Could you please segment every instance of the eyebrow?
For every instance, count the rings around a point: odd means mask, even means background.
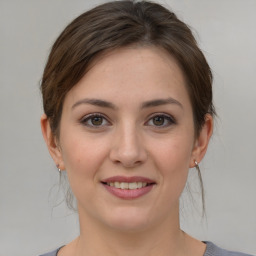
[[[145,108],[159,106],[169,104],[175,104],[182,108],[183,110],[183,106],[180,102],[173,98],[169,98],[165,99],[158,99],[149,101],[142,103],[141,108]]]
[[[72,109],[73,109],[82,104],[88,104],[101,107],[113,109],[117,109],[117,107],[112,103],[104,100],[98,99],[90,99],[86,98],[76,102],[72,107]],[[147,101],[141,104],[141,109],[152,107],[154,107],[169,104],[175,104],[177,105],[183,109],[183,105],[178,101],[172,98],[169,98],[165,99],[158,99]]]
[[[85,99],[80,100],[75,103],[72,107],[72,109],[73,109],[78,106],[82,104],[88,104],[101,107],[114,109],[118,108],[115,105],[110,102],[104,100],[96,99],[89,99],[85,98]]]

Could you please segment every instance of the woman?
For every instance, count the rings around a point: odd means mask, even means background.
[[[117,1],[101,5],[83,14],[73,21],[61,34],[53,46],[44,72],[41,86],[45,113],[41,119],[42,132],[51,155],[59,171],[66,171],[72,191],[76,199],[80,224],[80,236],[72,242],[46,255],[141,255],[196,255],[246,255],[226,251],[209,242],[201,242],[191,237],[180,229],[179,220],[179,199],[186,183],[189,168],[196,167],[200,174],[199,165],[206,152],[213,128],[214,107],[212,103],[212,78],[211,71],[189,28],[173,14],[158,4],[147,2]]]

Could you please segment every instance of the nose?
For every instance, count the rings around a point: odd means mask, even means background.
[[[145,162],[147,158],[147,152],[139,132],[137,131],[135,127],[131,127],[131,125],[124,127],[116,130],[112,143],[112,146],[110,152],[110,160],[116,164],[120,164],[127,168],[131,168],[139,165]]]

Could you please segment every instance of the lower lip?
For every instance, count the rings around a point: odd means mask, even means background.
[[[103,185],[110,193],[119,198],[128,200],[135,199],[141,197],[146,194],[150,192],[153,187],[153,184],[148,186],[136,189],[131,189],[133,190],[127,189],[121,189],[103,184]]]

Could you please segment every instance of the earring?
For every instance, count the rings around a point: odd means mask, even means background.
[[[195,167],[199,172],[200,170],[199,165],[197,161],[195,160],[194,159]]]
[[[58,170],[59,174],[61,172],[61,168],[60,170],[59,165],[58,163],[56,166]]]

